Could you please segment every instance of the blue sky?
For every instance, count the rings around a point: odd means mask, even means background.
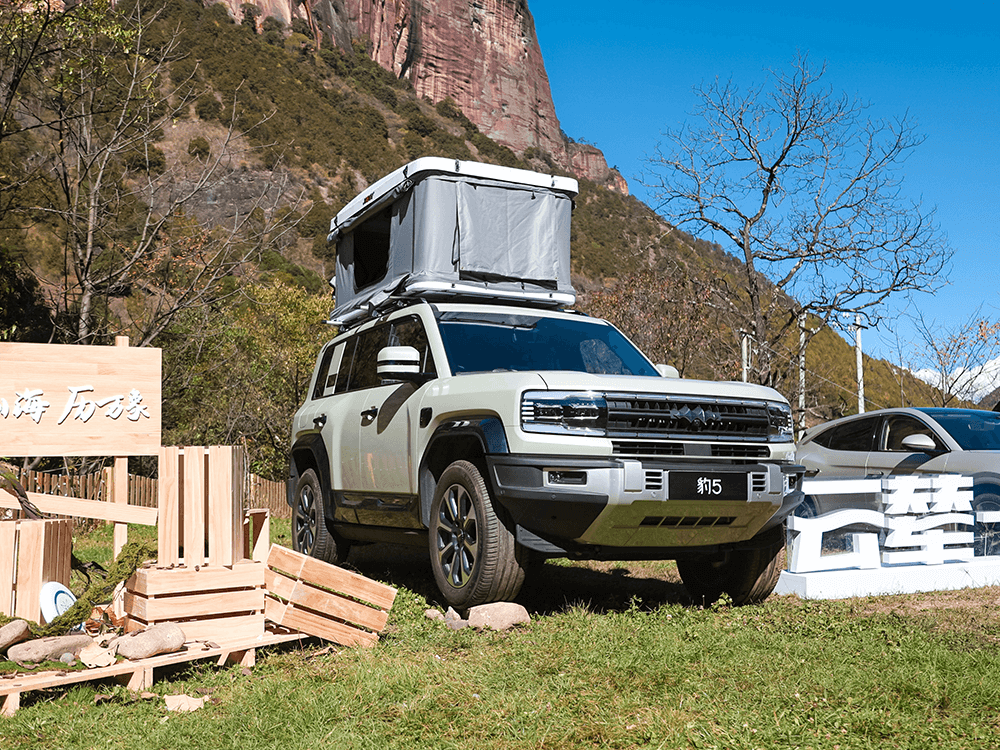
[[[1000,2],[849,1],[834,3],[627,0],[618,4],[594,0],[529,0],[561,127],[570,137],[597,145],[625,177],[634,196],[647,198],[637,179],[665,130],[681,127],[696,103],[691,87],[718,77],[746,85],[765,82],[767,68],[787,68],[798,50],[808,53],[811,64],[827,61],[826,85],[872,103],[872,117],[911,116],[926,139],[905,164],[905,194],[937,209],[937,219],[955,251],[948,286],[934,295],[918,294],[913,301],[927,318],[947,327],[963,323],[982,303],[984,316],[1000,318],[1000,19]],[[895,334],[905,342],[915,335],[898,315],[879,330],[864,333],[865,352],[895,360]],[[897,314],[907,303],[902,299],[888,312]]]

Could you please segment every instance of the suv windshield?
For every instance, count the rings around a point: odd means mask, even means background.
[[[934,418],[964,450],[1000,450],[1000,414],[992,412],[964,409],[920,409],[925,413]]]
[[[453,374],[498,371],[572,371],[599,374],[653,376],[660,375],[650,361],[612,326],[602,321],[586,318],[574,319],[486,312],[447,312],[438,314],[439,327]]]

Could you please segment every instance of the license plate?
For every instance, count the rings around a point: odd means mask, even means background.
[[[681,500],[747,500],[747,479],[746,474],[726,473],[669,471],[668,476],[668,490],[670,499]]]

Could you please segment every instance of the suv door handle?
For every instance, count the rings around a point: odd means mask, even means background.
[[[327,415],[323,414],[316,417],[312,420],[315,427],[320,427],[324,426],[327,420]]]
[[[378,407],[374,406],[361,412],[360,416],[363,418],[368,418],[373,419],[377,416],[378,412]]]

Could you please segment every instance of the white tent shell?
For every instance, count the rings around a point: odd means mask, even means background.
[[[446,299],[472,297],[553,306],[572,305],[576,297],[570,281],[570,222],[573,198],[579,190],[575,179],[473,162],[428,157],[414,161],[375,183],[352,201],[332,219],[329,240],[336,243],[337,261],[335,282],[336,306],[329,322],[343,325],[370,316],[399,298]]]

